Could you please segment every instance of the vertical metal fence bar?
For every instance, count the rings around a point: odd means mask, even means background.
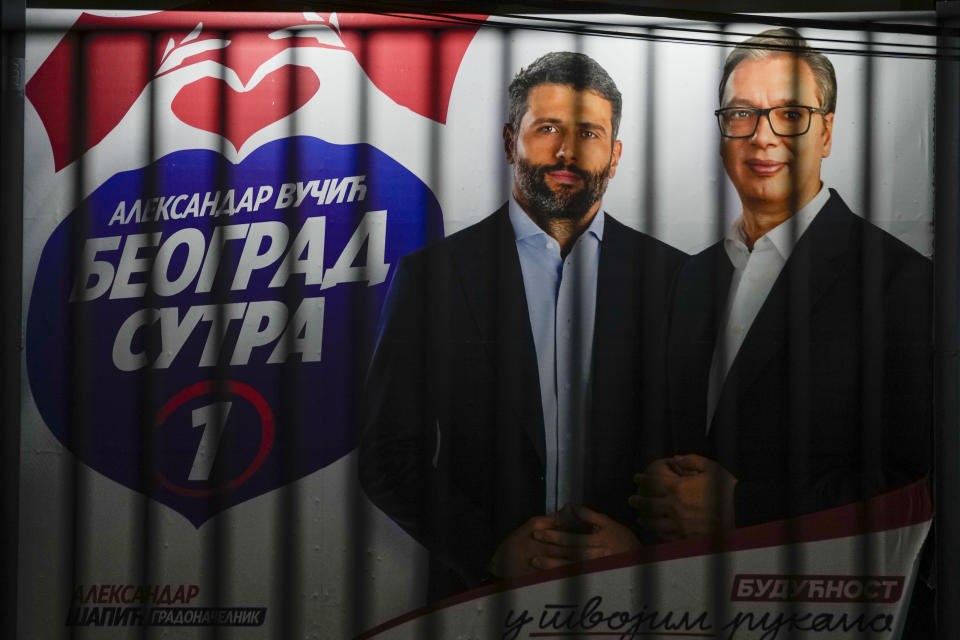
[[[657,116],[656,107],[656,30],[651,28],[645,31],[642,77],[638,80],[644,85],[642,114],[643,124],[637,137],[638,144],[633,152],[642,162],[640,227],[642,232],[654,236],[657,224],[656,205],[657,160],[655,150]],[[638,463],[635,472],[643,472],[646,464],[652,461],[651,452],[658,457],[666,453],[663,449],[669,443],[667,418],[669,412],[651,409],[650,403],[663,401],[666,406],[666,398],[657,398],[645,392],[640,424],[636,428],[648,431],[656,430],[656,435],[640,438],[641,448],[638,452]],[[629,602],[635,610],[641,610],[667,585],[661,585],[659,563],[637,564],[631,571],[631,580],[638,588]],[[638,381],[642,389],[656,378],[647,379],[646,375],[659,376],[665,371],[665,344],[664,351],[653,354],[640,351],[640,376]],[[647,277],[651,283],[657,281],[664,275],[642,273],[642,267],[631,275],[640,283]],[[655,539],[643,537],[641,544],[655,544]],[[647,442],[654,442],[654,452],[644,450]]]
[[[300,413],[301,385],[300,369],[306,354],[293,358],[296,336],[293,330],[285,330],[281,347],[285,355],[279,375],[281,415],[286,416],[290,424],[277,424],[283,443],[279,453],[283,460],[278,503],[278,517],[274,523],[274,541],[279,567],[275,573],[272,593],[275,601],[280,603],[275,637],[280,640],[301,636],[303,606],[298,588],[301,584],[298,559],[300,555],[302,538],[300,503],[301,491],[296,479],[302,447],[301,434],[306,431],[302,421],[305,416]],[[288,85],[286,99],[290,106],[289,111],[284,173],[286,184],[295,183],[301,179],[300,164],[300,146],[297,107],[297,47],[287,49],[292,59],[286,69]],[[280,296],[287,310],[289,326],[293,325],[293,315],[304,296],[304,284],[293,273],[293,264],[299,256],[294,255],[293,244],[298,229],[305,219],[297,207],[288,207],[284,213],[284,222],[290,231],[290,249],[279,269],[286,279]],[[287,32],[288,36],[296,41],[296,32]]]
[[[346,585],[348,631],[354,635],[369,626],[369,610],[367,606],[367,593],[376,586],[370,576],[370,523],[367,510],[367,503],[362,492],[358,489],[348,497],[347,531],[351,541],[347,568],[349,575]],[[359,73],[357,81],[358,104],[357,139],[361,144],[367,143],[370,132],[370,100],[367,77]],[[357,40],[355,55],[359,64],[364,69],[372,48],[381,44],[377,39],[377,31],[369,31],[367,27],[359,27],[354,34]],[[349,335],[344,337],[351,345],[351,353],[355,355],[351,362],[351,370],[346,373],[352,379],[363,379],[363,374],[357,375],[356,369],[360,343],[354,323]],[[356,296],[351,296],[348,311],[354,319],[359,318],[363,310],[358,306]],[[351,227],[356,227],[362,217],[358,210],[353,210]],[[357,439],[359,443],[362,424],[357,424]],[[366,160],[365,154],[358,152],[358,161]],[[405,37],[410,37],[407,31],[399,31]]]
[[[718,530],[712,540],[713,554],[709,556],[705,572],[707,579],[702,587],[705,592],[704,600],[711,611],[715,612],[715,626],[725,624],[728,618],[729,605],[725,585],[725,577],[729,571],[729,560],[726,554],[721,552],[726,540],[726,531]],[[716,256],[718,263],[714,271],[714,280],[712,289],[715,324],[715,358],[720,363],[719,372],[729,371],[731,357],[723,334],[730,287],[725,274],[729,268],[729,259],[722,245]],[[728,179],[721,154],[717,152],[714,156],[714,194],[712,206],[712,214],[714,225],[713,238],[722,239],[726,231],[728,215],[726,196],[726,187]],[[706,417],[704,439],[715,438],[717,443],[716,452],[718,458],[735,459],[735,438],[720,439],[710,426],[713,415]],[[733,50],[725,46],[717,48],[719,68],[724,69],[726,57]],[[711,487],[715,504],[724,499],[720,482]],[[719,379],[707,382],[720,386],[715,391],[718,395],[724,383],[724,376],[721,372]],[[723,40],[727,25],[723,25],[718,40]],[[723,95],[718,95],[718,108],[723,106]],[[717,132],[719,144],[723,146],[724,140]],[[683,450],[675,452],[684,455],[691,452]]]
[[[225,607],[226,599],[225,574],[230,568],[229,556],[232,537],[222,512],[223,499],[217,489],[226,483],[232,457],[230,449],[226,448],[220,455],[220,464],[212,465],[209,476],[212,490],[206,501],[208,510],[212,515],[206,526],[210,527],[204,540],[205,575],[211,587],[208,607]],[[224,381],[228,379],[229,373],[222,348],[226,338],[230,318],[226,311],[231,286],[229,278],[219,277],[214,280],[211,296],[215,305],[214,336],[218,356],[214,369],[213,396],[215,400],[213,415],[216,424],[223,425],[226,418],[224,405],[227,395]],[[218,118],[216,131],[220,134],[218,156],[213,160],[216,164],[214,172],[215,201],[210,215],[216,214],[220,204],[220,198],[229,186],[231,176],[227,160],[229,145],[228,138],[231,114],[227,103],[227,70],[229,66],[229,47],[218,48],[215,58],[220,66],[221,80],[217,97]],[[233,265],[231,243],[224,241],[220,246],[220,264]],[[224,635],[218,625],[212,625],[206,628],[206,636],[212,640],[218,640]],[[226,218],[216,215],[210,224],[213,230],[222,229],[226,226]],[[218,37],[223,40],[242,35],[243,31],[218,31]]]
[[[438,30],[433,28],[426,32],[429,37],[429,85],[427,89],[433,113],[438,113],[438,102],[440,98],[440,83],[442,59],[440,55]],[[431,190],[442,189],[442,161],[440,157],[440,130],[431,122],[427,142],[428,157],[426,172]],[[432,324],[442,332],[450,325],[451,319],[445,309],[425,308],[423,317],[427,319],[426,324],[428,328]],[[424,380],[431,380],[431,368],[443,372],[443,351],[434,347],[425,352]],[[458,631],[444,626],[443,623],[430,619],[423,629],[425,640],[438,640]],[[430,280],[427,284],[425,301],[438,299],[430,290],[441,290],[444,275],[441,269],[431,265],[428,276]],[[423,223],[424,244],[430,244],[442,238],[431,237],[428,219],[424,216]],[[433,407],[436,400],[425,396],[437,391],[429,389],[424,385],[424,407]],[[430,513],[426,519],[429,527],[442,520],[442,514]],[[435,503],[431,503],[429,498],[424,498],[431,510],[446,502],[442,495]],[[430,344],[429,340],[424,340],[424,344]]]
[[[783,310],[786,315],[781,320],[786,330],[785,334],[788,370],[786,374],[788,450],[782,476],[785,487],[788,513],[795,514],[802,512],[802,499],[808,483],[811,451],[816,449],[811,440],[810,417],[811,396],[810,391],[812,337],[810,323],[811,296],[813,265],[808,253],[790,253],[790,259],[783,267],[782,275],[787,276],[787,304]],[[799,234],[798,209],[806,204],[800,201],[800,175],[797,161],[790,172],[789,218],[786,222],[790,245],[795,248]],[[789,519],[784,551],[787,575],[803,574],[803,561],[799,546],[801,532],[795,519]],[[806,103],[806,98],[800,99],[802,74],[810,68],[801,57],[802,51],[792,50],[786,53],[791,61],[791,95],[797,103]],[[787,616],[794,617],[798,611],[797,604],[791,600],[786,603]],[[800,151],[793,146],[792,157],[796,158]],[[779,144],[788,145],[788,141],[782,138]]]
[[[155,573],[156,533],[156,504],[153,499],[157,470],[156,429],[153,424],[152,415],[157,403],[156,391],[161,388],[162,370],[149,367],[142,372],[140,392],[140,477],[141,493],[135,497],[130,538],[133,564],[138,583],[144,585],[152,584]],[[125,33],[145,40],[148,48],[145,64],[147,105],[146,142],[146,170],[143,191],[140,196],[143,202],[148,202],[148,198],[159,196],[163,193],[158,177],[158,169],[154,163],[157,149],[157,95],[155,83],[150,81],[155,69],[156,33],[151,31],[146,33],[130,32]],[[147,259],[148,280],[143,300],[143,308],[148,310],[146,327],[153,328],[157,318],[158,299],[154,288],[152,275],[156,254],[152,251]],[[152,628],[148,624],[149,603],[145,600],[140,604],[144,622],[140,630],[140,638],[150,638]],[[152,232],[160,233],[161,223],[156,223],[147,227]]]
[[[860,361],[860,408],[859,447],[861,454],[858,492],[863,500],[875,494],[876,490],[871,491],[870,480],[883,468],[882,449],[882,432],[883,422],[882,399],[877,391],[883,389],[884,317],[881,290],[882,257],[876,234],[869,233],[869,227],[865,225],[861,240],[861,271],[860,292],[861,304],[859,357]],[[865,33],[864,68],[862,91],[861,133],[863,149],[860,176],[861,208],[863,217],[870,223],[873,216],[873,177],[876,149],[873,124],[875,103],[875,60],[873,50],[873,33],[868,29]],[[854,562],[860,576],[872,575],[877,568],[873,561],[874,546],[870,534],[860,536]],[[874,515],[865,502],[861,502],[857,513],[865,532],[870,530]],[[861,602],[857,613],[866,617],[869,612],[869,604]]]
[[[960,63],[957,59],[957,47],[960,43],[956,30],[960,25],[960,2],[944,2],[938,4],[938,50],[940,54],[936,64],[935,131],[935,201],[934,218],[936,392],[935,415],[935,504],[936,606],[937,636],[939,640],[951,640],[960,637],[960,546],[960,512],[956,509],[960,501],[960,360],[960,259],[960,225],[957,220],[960,209],[960,155]]]
[[[492,103],[497,105],[503,122],[510,124],[508,88],[515,74],[512,46],[512,29],[501,27],[497,32],[500,43],[499,81],[494,85],[500,101]],[[512,172],[503,154],[498,154],[494,158],[490,173],[494,184],[498,185],[500,190],[496,202],[508,202],[512,195]],[[518,602],[512,591],[503,591],[495,598],[488,614],[500,625],[506,618],[508,613],[517,609]],[[499,469],[499,460],[494,459],[494,469]],[[494,400],[499,403],[501,397],[496,393]],[[494,407],[495,415],[499,415],[499,407]],[[498,309],[497,316],[504,311]],[[498,628],[492,624],[490,628]]]
[[[5,310],[0,325],[0,352],[3,386],[0,396],[0,405],[5,425],[0,434],[0,520],[0,573],[3,577],[0,589],[0,628],[17,634],[18,604],[19,499],[20,481],[21,393],[20,362],[23,213],[23,185],[24,51],[25,15],[23,2],[4,0],[0,6],[0,138],[0,153],[3,169],[0,173],[0,208],[4,215],[4,232],[0,241],[0,294]]]
[[[559,318],[559,299],[555,296],[554,305],[555,339],[558,346],[555,352],[554,370],[557,376],[557,423],[548,427],[548,431],[555,430],[557,440],[558,464],[557,483],[568,487],[568,500],[583,505],[588,497],[584,494],[586,486],[583,465],[587,462],[582,455],[589,450],[584,431],[592,428],[590,417],[586,416],[584,422],[568,417],[567,426],[573,433],[564,434],[560,430],[561,416],[564,406],[560,397],[566,391],[560,384],[559,375],[561,349],[558,344],[564,340],[572,355],[568,365],[572,371],[580,371],[586,364],[577,355],[581,353],[579,332],[572,334],[568,331],[561,333]],[[566,270],[567,261],[573,261],[570,253],[578,238],[567,247],[567,254],[563,257],[562,277],[567,276],[574,278],[573,296],[577,301],[572,314],[574,327],[582,326],[581,302],[582,292],[577,285],[576,269]],[[562,591],[565,604],[576,604],[584,601],[586,575],[581,574],[565,581]],[[579,122],[583,120],[584,103],[582,91],[575,94],[573,127],[576,132]],[[575,26],[572,30],[574,37],[573,52],[584,55],[584,36],[581,28]],[[579,152],[576,147],[568,151],[564,161],[576,164],[583,169]],[[586,69],[580,66],[577,79],[582,86],[586,78]],[[566,469],[569,478],[560,478],[560,469]],[[569,396],[566,401],[567,408],[575,406]],[[562,446],[561,439],[566,436],[568,440],[567,446]],[[601,216],[605,213],[600,208],[594,215]],[[556,506],[560,510],[565,506],[558,500]],[[567,391],[576,391],[566,387]]]
[[[657,59],[657,42],[656,29],[646,29],[646,49],[647,53],[642,81],[645,88],[643,115],[643,132],[640,138],[642,145],[635,151],[642,159],[643,166],[642,183],[643,201],[641,211],[641,232],[656,237],[657,227],[657,218],[656,213],[658,168],[656,143],[657,137],[656,105]]]
[[[70,474],[69,497],[66,502],[67,516],[65,521],[68,552],[69,581],[60,588],[66,595],[66,602],[72,602],[72,589],[84,578],[88,531],[86,519],[89,475],[85,471],[81,462],[85,457],[86,444],[87,392],[87,366],[90,360],[86,348],[88,329],[83,302],[78,299],[70,314],[69,378],[71,382],[69,405],[70,416],[67,420],[67,448],[73,455],[69,456]],[[85,149],[87,130],[87,49],[91,35],[82,30],[74,40],[76,53],[71,71],[72,92],[75,102],[71,115],[72,120],[71,141],[74,159],[73,192],[75,208],[70,227],[70,263],[74,266],[73,273],[82,273],[82,258],[85,240],[88,234],[88,203],[84,200],[85,184]],[[72,640],[80,635],[78,627],[69,626],[65,635]]]
[[[511,43],[514,31],[510,28],[501,26],[498,32],[501,40],[501,77],[502,81],[498,86],[500,90],[500,112],[505,123],[509,123],[509,106],[508,87],[514,76],[514,57]],[[512,174],[510,166],[501,154],[494,159],[496,172],[492,174],[498,176],[501,190],[500,196],[497,201],[508,201],[512,194]]]

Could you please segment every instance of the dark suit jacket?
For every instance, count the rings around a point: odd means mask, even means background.
[[[435,597],[478,584],[486,574],[486,566],[502,538],[529,518],[544,513],[545,441],[536,356],[513,231],[505,206],[485,220],[401,260],[386,306],[382,333],[366,384],[364,423],[360,447],[361,482],[369,498],[431,552],[431,597]],[[650,440],[662,435],[663,409],[646,399],[664,397],[661,363],[669,285],[685,254],[606,217],[598,273],[590,421],[586,437],[585,504],[630,525],[635,517],[626,503],[641,448],[658,446],[642,442],[643,424],[656,425]]]
[[[869,497],[922,476],[929,471],[932,410],[931,262],[909,247],[851,212],[834,191],[827,203],[801,237],[758,314],[730,368],[707,436],[706,421],[709,368],[733,270],[721,242],[692,257],[679,273],[673,299],[668,351],[668,377],[671,421],[677,453],[698,452],[718,461],[738,478],[735,502],[738,527],[836,506]]]

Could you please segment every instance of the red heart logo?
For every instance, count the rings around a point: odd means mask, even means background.
[[[304,105],[319,89],[320,83],[315,73],[307,67],[289,65],[269,73],[255,86],[244,92],[238,92],[218,78],[204,77],[183,87],[174,99],[171,106],[174,113],[179,119],[188,125],[225,136],[238,151],[244,142],[254,133],[292,113]],[[220,120],[222,113],[226,118],[225,132]],[[226,101],[221,110],[221,98]]]

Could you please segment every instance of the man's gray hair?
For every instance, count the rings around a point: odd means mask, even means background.
[[[542,84],[557,84],[570,86],[576,91],[594,91],[612,104],[612,138],[616,138],[621,118],[622,106],[622,97],[616,85],[605,69],[593,59],[585,54],[570,52],[551,52],[540,57],[518,73],[511,82],[508,88],[509,101],[508,112],[508,124],[513,131],[517,131],[523,116],[526,112],[529,92],[535,87]]]
[[[787,27],[765,30],[737,45],[727,57],[724,65],[722,78],[719,87],[719,100],[722,105],[725,90],[729,77],[737,65],[746,60],[759,60],[781,55],[793,55],[807,64],[813,73],[821,108],[829,114],[836,110],[837,90],[836,76],[832,63],[821,53],[811,48],[807,40],[794,29]]]

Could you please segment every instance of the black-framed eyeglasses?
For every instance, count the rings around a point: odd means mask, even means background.
[[[766,116],[773,132],[777,135],[783,137],[793,137],[803,135],[808,132],[813,113],[827,114],[823,109],[802,105],[786,105],[767,108],[740,106],[722,108],[715,111],[722,136],[729,138],[747,138],[753,136],[756,131],[761,116]]]

